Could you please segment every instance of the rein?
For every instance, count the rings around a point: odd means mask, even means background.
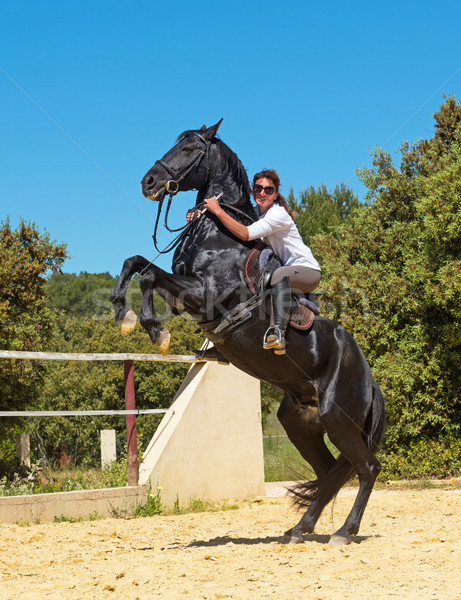
[[[183,226],[176,229],[171,229],[168,225],[167,221],[172,199],[175,194],[170,194],[165,215],[164,225],[167,230],[172,233],[181,232],[173,241],[169,243],[165,249],[161,250],[158,247],[157,232],[164,198],[160,201],[154,228],[153,240],[155,248],[159,254],[166,254],[173,250],[182,240],[187,234],[189,230],[196,222],[195,218]],[[252,222],[256,221],[249,215],[243,211],[232,205],[224,202],[220,202],[220,206],[234,211],[247,218]],[[194,215],[204,206],[204,202],[201,202],[194,207]],[[200,218],[205,213],[206,209],[201,212]]]
[[[172,229],[168,227],[167,220],[170,207],[173,195],[170,195],[167,208],[165,215],[165,226],[168,231],[174,233],[180,231],[179,235],[162,250],[160,250],[158,246],[157,235],[159,221],[163,203],[163,199],[160,201],[154,228],[153,241],[156,249],[159,254],[166,254],[173,250],[182,240],[186,235],[193,224],[196,222],[192,221],[177,229]],[[203,202],[196,206],[197,211],[205,204]]]

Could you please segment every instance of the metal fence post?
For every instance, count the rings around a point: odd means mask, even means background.
[[[136,414],[126,414],[126,421],[127,445],[127,458],[128,480],[128,485],[134,486],[138,485],[139,465],[138,466],[137,445]],[[124,367],[125,395],[125,406],[126,410],[135,410],[134,366],[134,360],[124,360]]]

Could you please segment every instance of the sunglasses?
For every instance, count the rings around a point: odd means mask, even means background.
[[[260,194],[264,189],[265,194],[267,195],[271,195],[275,192],[275,188],[272,186],[263,186],[259,184],[254,184],[253,189],[254,193]]]

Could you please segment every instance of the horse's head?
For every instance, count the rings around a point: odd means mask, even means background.
[[[179,191],[184,191],[199,188],[207,182],[209,171],[209,157],[211,144],[223,119],[208,129],[204,124],[200,130],[190,130],[181,134],[176,143],[146,174],[141,181],[142,193],[148,198],[154,200],[161,200],[167,192],[174,195]]]

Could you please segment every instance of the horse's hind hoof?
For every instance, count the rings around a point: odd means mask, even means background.
[[[302,535],[294,533],[293,530],[289,530],[284,533],[282,540],[283,545],[284,544],[295,544],[302,543],[303,541]]]
[[[165,328],[161,328],[159,336],[155,342],[159,349],[162,355],[164,356],[168,353],[170,342],[170,335],[169,331]]]
[[[341,535],[333,535],[330,537],[329,544],[331,546],[340,546],[350,544],[351,541],[349,537]]]
[[[120,330],[121,336],[126,336],[130,334],[134,329],[136,325],[137,321],[137,317],[135,312],[131,308],[123,317],[118,323]]]

